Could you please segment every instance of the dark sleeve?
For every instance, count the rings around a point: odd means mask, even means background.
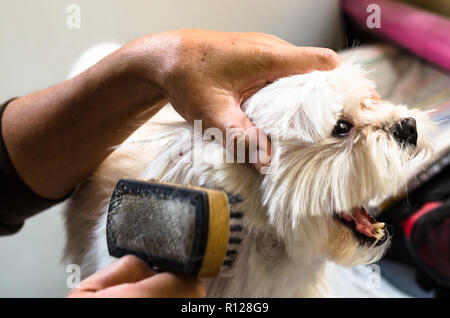
[[[2,117],[5,109],[10,101],[9,101],[0,106],[0,235],[5,235],[14,233],[20,230],[24,223],[25,219],[58,203],[64,200],[51,200],[43,198],[34,193],[21,179],[10,160],[2,135]]]

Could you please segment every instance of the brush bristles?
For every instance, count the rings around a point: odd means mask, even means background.
[[[235,219],[239,219],[243,217],[243,213],[241,212],[231,212],[230,214],[230,218]]]
[[[242,225],[243,213],[238,211],[231,211],[233,205],[243,202],[243,198],[239,195],[227,193],[230,210],[230,222],[233,222],[230,225],[230,234],[234,236],[229,238],[229,245],[233,244],[235,246],[241,243],[243,239],[240,237],[245,228]],[[231,249],[227,250],[225,259],[222,265],[226,267],[231,267],[236,258],[238,253],[237,249]]]
[[[242,232],[244,229],[242,225],[231,225],[230,227],[230,231],[233,232]]]
[[[229,250],[226,252],[226,256],[232,256],[237,255],[237,250]]]
[[[228,200],[230,205],[233,204],[235,204],[243,202],[243,198],[239,195],[227,193]]]
[[[223,264],[224,266],[228,266],[231,267],[234,261],[235,260],[232,260],[226,259]]]
[[[239,244],[243,241],[242,240],[241,238],[231,237],[230,236],[229,243],[230,244]]]

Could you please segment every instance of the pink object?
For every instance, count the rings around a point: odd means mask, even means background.
[[[420,208],[420,209],[413,214],[406,220],[402,224],[407,238],[410,238],[412,229],[414,225],[419,219],[419,218],[433,210],[442,205],[442,202],[429,202],[425,204]]]
[[[395,42],[401,46],[411,51],[419,56],[439,65],[450,72],[450,20],[442,16],[425,11],[413,6],[387,0],[341,0],[345,12],[356,22],[368,31],[377,33]],[[380,28],[369,28],[367,25],[367,19],[375,11],[367,9],[370,4],[377,4],[380,8]]]

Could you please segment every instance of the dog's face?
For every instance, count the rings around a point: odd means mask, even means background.
[[[400,191],[409,177],[424,161],[429,159],[432,152],[426,138],[426,131],[430,125],[426,115],[418,110],[409,110],[406,106],[396,105],[373,98],[374,87],[359,68],[349,65],[344,65],[330,72],[318,72],[282,79],[263,89],[248,100],[245,106],[246,112],[256,125],[272,136],[277,135],[278,142],[274,142],[273,171],[265,176],[262,187],[264,202],[267,208],[270,223],[285,242],[287,250],[292,258],[305,259],[326,258],[344,265],[362,264],[375,261],[383,255],[389,243],[389,235],[384,224],[376,222],[365,210],[371,199],[379,200]]]

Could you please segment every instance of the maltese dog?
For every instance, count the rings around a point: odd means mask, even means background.
[[[332,262],[348,267],[378,261],[389,247],[390,235],[385,224],[377,222],[368,212],[370,203],[378,202],[403,190],[408,179],[433,153],[426,134],[431,125],[426,113],[377,99],[373,84],[358,66],[346,63],[333,70],[299,75],[282,78],[264,87],[246,101],[242,107],[247,115],[259,129],[272,138],[271,163],[267,173],[261,173],[249,165],[230,162],[221,141],[196,130],[189,124],[179,119],[158,123],[153,119],[144,124],[109,156],[92,176],[77,189],[68,206],[66,213],[67,240],[66,257],[72,262],[80,265],[83,278],[115,261],[108,253],[106,238],[106,213],[113,188],[120,178],[156,179],[176,183],[206,186],[240,194],[244,199],[237,208],[242,211],[245,230],[233,266],[224,268],[216,278],[205,280],[208,297],[313,297],[325,295],[328,265]],[[201,159],[195,152],[196,145],[201,145]],[[166,107],[161,113],[166,115],[174,110]]]

